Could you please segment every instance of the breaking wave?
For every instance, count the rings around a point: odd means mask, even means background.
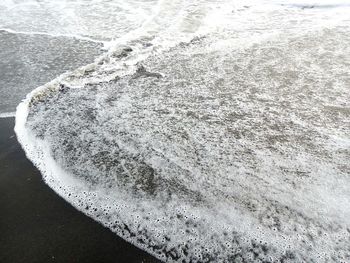
[[[292,8],[279,3],[263,4],[253,2],[201,1],[191,4],[185,1],[159,1],[142,25],[106,43],[106,52],[93,63],[63,75],[30,93],[17,109],[15,132],[28,157],[41,170],[45,183],[78,209],[104,225],[123,238],[164,261],[201,262],[343,262],[350,256],[350,193],[350,131],[349,127],[350,109],[349,99],[350,22],[344,9],[321,10],[312,8]]]

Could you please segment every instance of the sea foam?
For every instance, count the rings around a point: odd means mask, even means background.
[[[254,6],[238,5],[229,9],[230,3],[224,2],[226,8],[210,5],[182,5],[178,3],[159,2],[152,17],[140,28],[111,43],[109,51],[93,63],[66,74],[35,90],[18,106],[16,114],[16,134],[27,155],[40,170],[46,183],[78,209],[106,226],[123,238],[164,261],[205,262],[345,262],[350,255],[349,170],[349,86],[348,65],[350,50],[349,21],[341,15],[330,21],[328,12],[313,10],[299,10],[277,6]],[[173,9],[182,6],[176,24],[169,23],[169,19],[178,13]],[[215,17],[221,18],[212,23],[208,20]]]

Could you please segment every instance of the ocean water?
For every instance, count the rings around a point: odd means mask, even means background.
[[[48,1],[5,1],[0,4],[0,24],[4,35],[2,45],[10,46],[6,39],[18,38],[36,54],[36,42],[58,56],[53,66],[42,69],[43,78],[29,83],[40,85],[50,77],[49,82],[31,91],[17,107],[15,132],[28,157],[40,170],[46,183],[55,191],[82,212],[109,228],[118,235],[160,259],[169,262],[347,262],[350,257],[350,75],[350,1],[226,1],[116,1]],[[27,67],[31,73],[47,62],[43,59]],[[9,68],[14,77],[3,78],[4,83],[20,82]],[[21,71],[23,65],[13,58],[13,67]],[[28,92],[26,84],[17,87],[19,92]],[[20,58],[28,53],[16,53]]]
[[[0,84],[1,95],[0,102],[0,113],[5,113],[14,112],[19,102],[24,99],[27,93],[39,86],[44,84],[65,72],[85,64],[93,62],[94,58],[98,56],[103,52],[101,49],[103,45],[98,43],[66,37],[53,37],[45,35],[35,35],[10,32],[0,29],[0,73],[1,71]]]

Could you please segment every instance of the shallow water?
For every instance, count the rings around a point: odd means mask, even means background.
[[[165,261],[224,262],[240,261],[247,262],[344,262],[350,255],[349,175],[350,143],[349,108],[350,23],[346,8],[298,8],[299,3],[288,1],[263,4],[259,1],[213,3],[205,1],[196,4],[182,1],[160,1],[152,10],[152,15],[138,28],[106,44],[108,51],[90,65],[76,69],[33,91],[16,111],[16,133],[28,156],[41,171],[46,182],[59,194],[76,207],[127,240]]]
[[[65,37],[54,37],[42,35],[33,35],[9,33],[5,31],[0,31],[0,70],[1,74],[0,81],[0,90],[1,94],[0,103],[0,113],[13,112],[20,101],[25,98],[26,94],[35,88],[44,84],[61,74],[67,71],[72,70],[81,65],[93,62],[94,58],[102,53],[102,45],[97,43]]]
[[[112,1],[104,0],[81,1],[63,0],[59,1],[55,0],[34,1],[20,0],[1,1],[0,6],[0,26],[4,28],[9,28],[15,31],[26,32],[40,32],[55,35],[85,36],[97,40],[110,40],[114,38],[119,37],[129,31],[133,30],[141,25],[144,20],[151,14],[152,9],[156,2],[151,0],[137,1],[128,1],[128,2],[117,0]]]

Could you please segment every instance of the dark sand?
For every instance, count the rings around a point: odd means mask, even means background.
[[[14,118],[0,118],[0,263],[35,262],[62,262],[66,263],[75,262],[120,262],[159,262],[146,253],[126,242],[104,227],[78,211],[52,191],[43,181],[40,173],[25,156],[17,141],[13,130],[14,124]]]

